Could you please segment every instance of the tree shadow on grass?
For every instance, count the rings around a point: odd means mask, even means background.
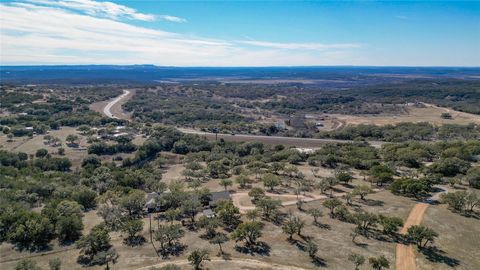
[[[351,184],[349,183],[341,183],[341,185],[347,188],[352,189],[355,187]]]
[[[138,246],[140,246],[144,244],[146,240],[143,236],[135,236],[133,237],[124,239],[123,243],[126,245],[133,247]]]
[[[424,248],[420,250],[426,257],[429,261],[439,263],[443,263],[451,267],[455,267],[459,265],[460,265],[460,261],[457,259],[446,256],[444,251],[441,250],[436,247],[427,247],[429,248]]]
[[[327,264],[325,260],[317,256],[316,255],[313,259],[312,257],[312,263],[317,267],[327,267]]]
[[[52,250],[53,248],[51,244],[47,243],[48,244],[34,245],[29,245],[25,244],[17,243],[15,245],[15,249],[19,251],[23,251],[36,252],[38,253],[43,252],[47,252]]]
[[[480,214],[476,212],[469,211],[461,214],[463,217],[477,219],[477,220],[480,219]]]
[[[267,243],[261,241],[259,242],[258,242],[254,245],[250,245],[240,246],[236,245],[235,248],[236,251],[241,253],[248,254],[253,256],[257,255],[264,256],[270,256],[270,252],[271,248],[270,247]]]
[[[171,256],[178,256],[182,254],[187,247],[188,246],[180,243],[176,243],[174,244],[166,247],[162,250],[159,251],[159,252],[162,256],[165,259],[170,257]]]
[[[383,206],[384,204],[384,202],[380,200],[368,199],[364,199],[366,200],[360,200],[358,201],[365,205],[370,206]]]
[[[353,242],[355,245],[356,246],[363,248],[367,248],[368,246],[368,244],[366,243]]]
[[[316,223],[312,223],[319,228],[329,230],[331,230],[331,225],[323,223],[318,222]]]

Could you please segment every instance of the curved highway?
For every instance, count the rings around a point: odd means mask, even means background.
[[[111,118],[119,119],[118,117],[112,114],[111,109],[115,104],[119,102],[123,99],[127,97],[130,93],[130,91],[128,90],[123,90],[124,93],[111,101],[104,107],[103,111],[105,115]]]

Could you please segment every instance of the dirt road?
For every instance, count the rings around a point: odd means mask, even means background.
[[[253,259],[229,258],[228,260],[213,258],[209,261],[205,261],[203,264],[210,267],[205,268],[212,269],[216,269],[217,264],[225,264],[225,267],[229,267],[221,269],[230,269],[234,270],[239,269],[265,269],[288,270],[306,270],[303,268],[292,266],[282,265],[274,263],[270,263],[257,260]],[[159,268],[165,266],[169,264],[180,265],[189,265],[189,261],[184,259],[181,260],[167,261],[158,264],[140,268],[136,270],[147,270],[155,267]]]
[[[231,194],[232,200],[235,206],[239,208],[241,213],[245,213],[246,211],[255,209],[255,206],[247,206],[242,204],[242,198],[248,198],[249,200],[248,192],[239,192]],[[287,206],[294,205],[298,202],[297,195],[290,194],[278,194],[266,192],[265,195],[272,198],[277,199],[284,198],[286,199],[291,199],[287,201],[282,201],[281,206]],[[304,202],[309,202],[326,199],[330,197],[326,195],[321,195],[309,194],[307,195],[298,195],[298,197]],[[333,193],[333,197],[340,197],[346,194],[345,192],[341,192],[337,193]],[[374,189],[374,191],[379,191],[379,189]]]
[[[397,244],[396,249],[396,270],[416,270],[415,253],[414,248],[415,247],[411,245]],[[416,225],[420,225],[423,219],[423,217],[429,205],[425,203],[419,203],[414,206],[409,215],[403,227],[400,232],[402,234],[406,234],[409,227]]]

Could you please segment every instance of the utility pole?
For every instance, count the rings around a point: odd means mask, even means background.
[[[149,228],[150,240],[155,252],[159,258],[159,255],[157,250],[153,242],[152,227],[152,220],[151,213],[149,213]]]
[[[218,128],[214,128],[213,131],[215,134],[215,139],[217,142],[219,130]]]

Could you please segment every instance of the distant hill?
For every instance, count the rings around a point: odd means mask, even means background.
[[[263,80],[292,79],[317,80],[320,85],[322,80],[332,80],[352,82],[370,82],[374,77],[376,82],[422,78],[436,78],[441,77],[446,78],[469,79],[473,78],[480,79],[480,68],[458,67],[365,67],[343,66],[315,67],[166,67],[150,65],[129,65],[125,66],[109,65],[94,65],[60,66],[0,66],[0,81],[4,83],[23,84],[28,83],[32,84],[51,83],[77,83],[81,84],[90,83],[153,83],[161,81],[210,80],[214,81],[231,80]]]

